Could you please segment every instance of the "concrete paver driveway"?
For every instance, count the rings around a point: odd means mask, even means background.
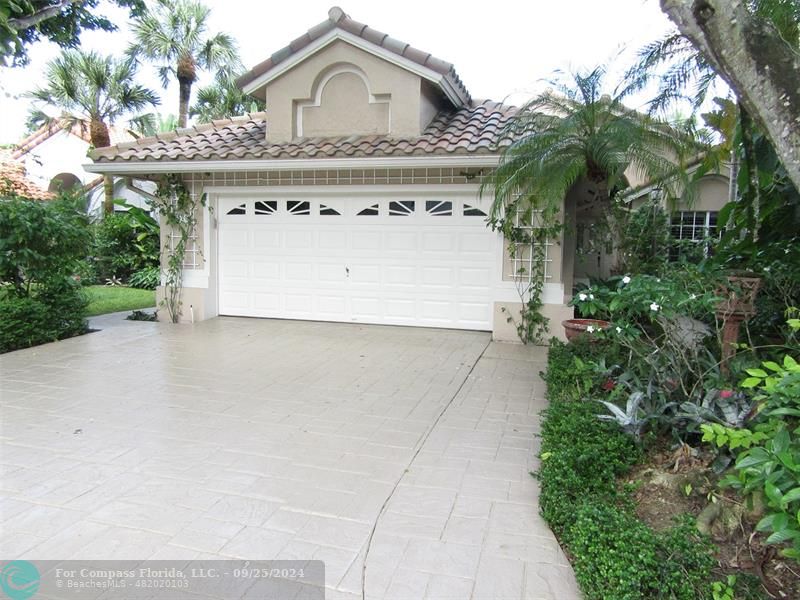
[[[570,567],[537,511],[537,484],[528,472],[534,467],[538,413],[543,406],[543,386],[537,375],[546,356],[543,349],[490,343],[488,333],[247,319],[219,318],[192,326],[100,320],[101,332],[0,356],[0,395],[2,415],[0,466],[1,559],[321,559],[326,567],[327,599],[570,599],[579,597]]]

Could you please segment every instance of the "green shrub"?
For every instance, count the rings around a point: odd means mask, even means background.
[[[78,284],[72,278],[86,254],[89,238],[89,233],[85,215],[78,208],[74,198],[69,197],[48,203],[17,199],[0,202],[0,282],[3,286],[0,296],[0,353],[84,333],[87,329],[84,314],[86,302]]]
[[[78,286],[65,281],[63,285],[44,288],[35,296],[18,296],[11,294],[0,299],[0,353],[28,347],[86,333],[87,325],[84,316],[86,301]]]
[[[641,459],[641,454],[631,437],[626,435],[615,424],[598,420],[599,404],[583,398],[582,392],[593,387],[592,372],[577,370],[575,366],[597,358],[601,344],[566,345],[553,340],[549,353],[548,370],[544,375],[548,386],[549,408],[544,412],[542,426],[541,466],[537,476],[541,482],[540,505],[542,515],[559,538],[571,557],[577,579],[587,600],[637,600],[643,598],[658,600],[691,600],[708,598],[713,562],[710,545],[700,537],[693,525],[688,521],[664,532],[655,532],[634,515],[630,495],[618,485],[617,479]]]
[[[127,280],[132,274],[145,268],[158,266],[159,256],[159,238],[157,232],[143,226],[139,220],[129,213],[116,213],[107,215],[94,226],[94,239],[92,251],[95,266],[100,282],[113,278]]]
[[[161,279],[161,269],[157,266],[152,267],[146,267],[135,272],[128,278],[128,286],[135,288],[151,290],[155,290],[160,285]]]

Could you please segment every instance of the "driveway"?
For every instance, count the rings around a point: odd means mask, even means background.
[[[252,319],[218,318],[191,326],[125,321],[114,315],[94,321],[101,332],[0,356],[0,484],[1,558],[58,559],[318,559],[325,562],[327,599],[579,599],[571,569],[537,510],[537,484],[528,472],[534,467],[539,410],[543,409],[543,385],[537,375],[544,365],[545,349],[491,343],[489,333]]]

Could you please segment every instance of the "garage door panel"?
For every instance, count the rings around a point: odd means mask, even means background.
[[[251,273],[249,269],[250,263],[245,260],[226,260],[224,263],[224,267],[226,275],[226,278],[232,279],[241,278],[247,279]]]
[[[349,276],[348,278],[352,286],[363,286],[365,285],[374,286],[380,283],[382,270],[379,265],[371,264],[360,264],[355,262],[348,266],[349,270]]]
[[[481,219],[464,217],[461,201],[448,199],[448,203],[427,208],[426,199],[416,199],[413,212],[390,212],[391,198],[371,200],[358,199],[314,200],[311,192],[307,200],[308,212],[289,215],[285,198],[278,201],[279,212],[267,215],[257,213],[254,200],[226,200],[232,210],[244,205],[244,213],[221,215],[218,236],[219,294],[220,314],[481,329],[490,329],[492,317],[491,296],[498,235],[486,229]],[[358,215],[365,207],[377,207],[378,214]]]
[[[252,263],[252,277],[256,280],[264,280],[272,282],[279,281],[280,279],[280,264],[273,262],[269,262],[258,260],[254,260]]]
[[[365,251],[379,251],[381,248],[381,234],[376,232],[356,231],[351,234],[352,242],[352,247],[354,250]]]
[[[416,301],[412,299],[406,299],[390,298],[385,300],[384,304],[385,308],[385,317],[388,319],[414,320],[416,316]]]
[[[248,248],[249,242],[248,231],[244,230],[231,228],[232,229],[225,230],[220,236],[220,241],[221,247],[228,249],[241,248]]]
[[[254,292],[253,295],[253,306],[256,310],[268,314],[280,310],[280,295],[275,293]]]
[[[416,284],[417,276],[417,267],[413,266],[392,264],[387,266],[383,269],[385,273],[385,281],[388,286],[397,286],[412,287]]]
[[[437,233],[431,232],[424,232],[422,236],[422,250],[426,252],[433,252],[437,253],[442,252],[452,252],[456,246],[456,242],[453,234],[446,232]]]
[[[426,288],[451,288],[455,281],[455,276],[452,267],[421,267],[422,276],[421,281]]]
[[[453,307],[453,303],[446,301],[422,300],[420,303],[421,315],[422,319],[426,320],[441,321],[454,321]]]
[[[266,230],[259,228],[253,228],[253,247],[259,249],[272,249],[280,247],[280,232]]]
[[[346,272],[345,267],[341,264],[327,264],[321,263],[317,265],[317,276],[319,281],[326,282],[334,282],[343,283],[346,278]]]
[[[418,237],[415,232],[389,232],[385,234],[386,236],[386,250],[394,252],[417,252]]]
[[[304,294],[298,293],[287,293],[285,296],[285,303],[284,310],[289,314],[296,316],[303,316],[306,318],[310,318],[313,313],[313,304],[314,298],[312,294],[308,293]]]
[[[381,300],[375,296],[369,296],[353,295],[351,302],[351,308],[354,314],[358,316],[377,316],[381,314]]]

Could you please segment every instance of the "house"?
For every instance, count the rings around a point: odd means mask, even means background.
[[[28,178],[23,164],[11,158],[11,152],[4,150],[0,150],[0,198],[4,198],[17,196],[35,200],[51,200],[55,195],[40,187]]]
[[[78,187],[84,188],[88,197],[87,209],[90,214],[101,214],[104,195],[103,178],[85,170],[84,165],[88,153],[91,148],[91,141],[87,130],[79,124],[68,125],[56,122],[52,122],[41,127],[18,143],[11,154],[11,159],[22,165],[27,177],[37,188],[41,188],[53,194]],[[115,178],[114,185],[114,198],[124,199],[129,204],[147,208],[145,197],[127,187],[125,179]],[[122,129],[109,127],[112,143],[134,140],[133,137]]]
[[[480,178],[498,164],[501,133],[517,109],[498,103],[473,99],[452,65],[358,22],[334,6],[327,19],[246,73],[238,82],[243,91],[266,101],[267,112],[188,128],[94,151],[89,171],[119,176],[156,179],[166,173],[179,174],[195,200],[204,199],[197,230],[184,262],[183,320],[227,315],[437,327],[492,331],[496,340],[518,340],[516,330],[507,318],[521,307],[517,283],[520,267],[508,254],[502,235],[486,227],[491,198],[479,195]],[[569,306],[574,278],[575,244],[554,239],[546,248],[543,301],[554,334],[561,334],[560,321],[573,316]],[[566,201],[565,218],[577,205],[577,189]]]

